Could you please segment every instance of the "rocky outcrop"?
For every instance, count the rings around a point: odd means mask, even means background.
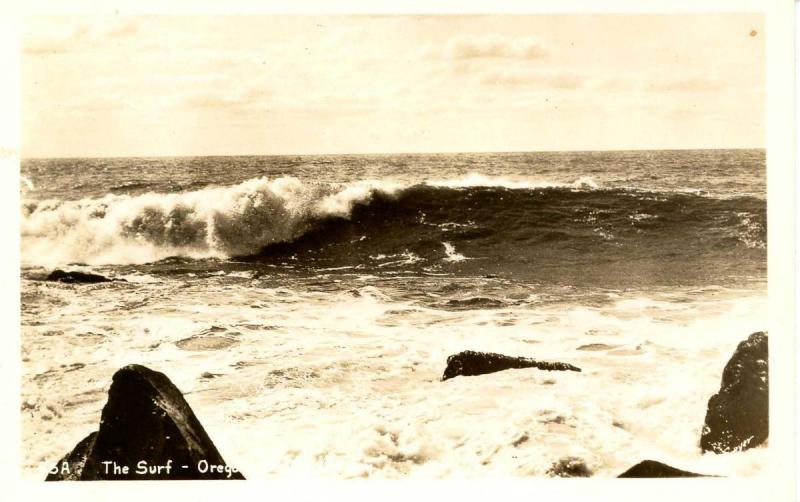
[[[583,459],[576,457],[566,457],[561,459],[550,467],[546,474],[552,477],[589,477],[593,474]]]
[[[165,375],[138,365],[129,365],[117,371],[114,375],[107,402],[102,412],[99,430],[86,437],[68,454],[58,462],[46,479],[50,481],[69,480],[123,480],[192,479],[245,479],[240,473],[226,464],[181,393]]]
[[[65,271],[58,269],[56,269],[47,276],[45,280],[74,284],[75,283],[95,283],[110,282],[113,280],[98,274],[75,271]]]
[[[500,354],[471,351],[464,351],[448,357],[447,364],[442,380],[446,380],[458,376],[473,376],[491,373],[509,369],[534,368],[550,371],[581,371],[581,369],[568,363],[558,362],[547,362],[521,357],[513,357]]]
[[[662,463],[657,461],[650,460],[646,460],[637,464],[618,476],[618,478],[667,478],[690,477],[706,477],[705,475],[681,470]]]
[[[76,481],[81,480],[81,478],[87,458],[90,456],[98,432],[92,432],[75,446],[72,451],[60,460],[55,467],[47,477],[45,481]]]
[[[766,332],[758,332],[749,336],[747,340],[740,343],[723,371],[720,390],[709,399],[705,422],[701,436],[700,445],[703,452],[710,451],[716,453],[739,451],[757,446],[765,442],[768,437],[769,418],[768,337]]]

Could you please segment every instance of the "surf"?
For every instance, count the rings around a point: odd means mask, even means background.
[[[320,183],[289,177],[252,179],[235,185],[210,187],[184,192],[131,195],[108,194],[97,199],[25,201],[22,208],[22,252],[24,265],[53,266],[69,263],[96,265],[146,264],[170,258],[237,260],[252,263],[291,264],[296,268],[349,268],[478,274],[515,273],[553,276],[558,272],[567,277],[594,264],[608,263],[607,270],[626,263],[630,274],[660,274],[678,257],[689,253],[701,264],[719,271],[720,265],[761,260],[766,244],[766,201],[754,197],[718,198],[683,192],[656,192],[600,186],[583,177],[569,183],[533,182],[471,175],[459,180],[432,180],[407,185],[390,180],[365,180],[349,183]]]

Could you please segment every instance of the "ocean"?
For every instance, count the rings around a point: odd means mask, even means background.
[[[47,469],[97,426],[112,374],[125,364],[138,363],[165,373],[180,388],[229,465],[239,468],[248,478],[305,476],[345,478],[544,476],[561,458],[580,458],[595,476],[615,476],[643,459],[656,459],[687,470],[732,476],[757,474],[766,464],[766,446],[735,453],[700,455],[699,440],[708,398],[718,390],[723,367],[740,341],[767,326],[765,152],[761,150],[659,151],[70,159],[25,159],[21,165],[22,394],[24,474],[42,480]],[[448,355],[470,349],[575,364],[582,373],[521,369],[441,381]],[[55,268],[88,271],[123,280],[97,284],[64,284],[42,280]]]

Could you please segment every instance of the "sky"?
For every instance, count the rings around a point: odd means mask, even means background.
[[[78,157],[359,153],[658,149],[670,148],[762,148],[764,144],[764,21],[760,14],[622,15],[568,15],[454,16],[266,16],[36,17],[25,24],[22,47],[22,153],[24,157]]]

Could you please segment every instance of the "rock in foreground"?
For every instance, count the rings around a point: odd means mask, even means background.
[[[740,343],[724,369],[719,392],[711,397],[709,401],[700,443],[703,452],[710,451],[717,453],[745,450],[759,445],[767,441],[769,422],[768,341],[767,332],[758,332],[749,336],[747,340]]]
[[[114,375],[107,402],[102,412],[99,430],[89,435],[58,463],[47,477],[46,481],[75,480],[101,480],[216,479],[245,479],[238,471],[228,467],[180,392],[165,375],[138,365],[129,365],[117,371]]]
[[[110,282],[113,280],[98,274],[75,271],[64,271],[57,268],[46,277],[46,281],[54,281],[73,284],[76,283],[95,283]]]
[[[486,374],[510,369],[531,368],[536,368],[549,371],[582,371],[578,367],[562,362],[547,362],[521,357],[513,357],[500,354],[471,351],[464,351],[447,357],[447,365],[442,380],[446,380],[458,376],[472,376]]]
[[[591,470],[583,459],[576,457],[566,457],[553,464],[547,472],[547,475],[553,477],[589,477],[593,474]]]
[[[656,461],[650,460],[646,460],[637,464],[618,476],[618,478],[665,478],[688,477],[705,477],[705,475],[684,471]]]

